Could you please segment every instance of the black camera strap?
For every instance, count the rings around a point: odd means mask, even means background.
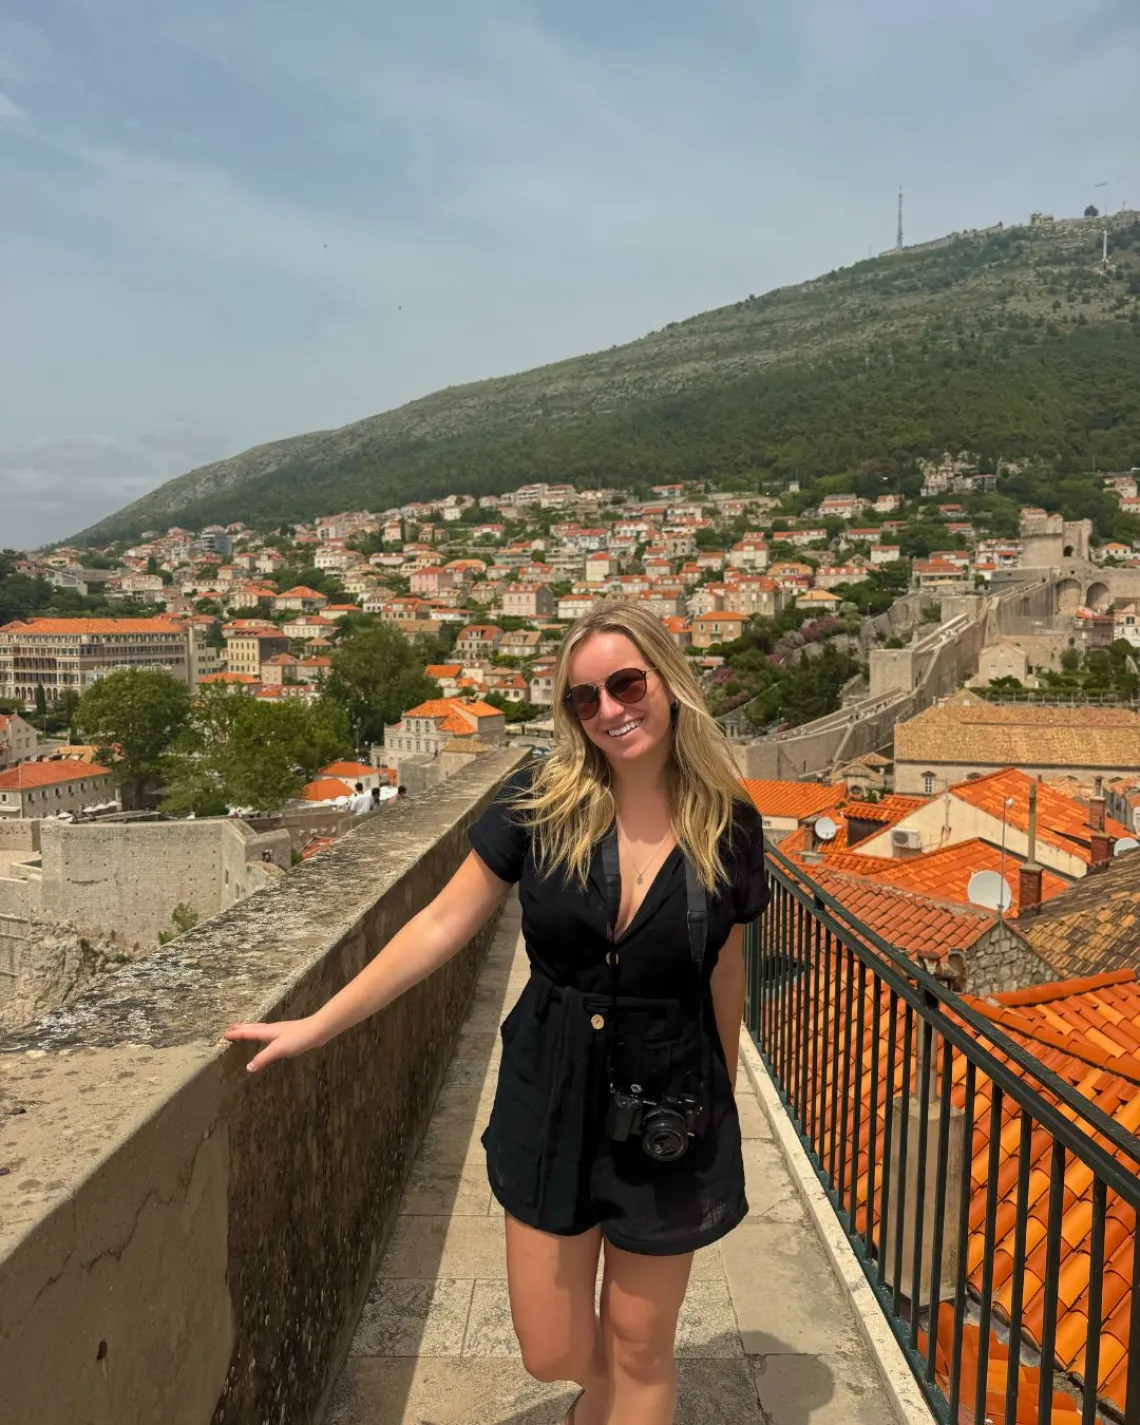
[[[620,971],[616,929],[620,914],[621,882],[618,840],[616,826],[604,838],[601,845],[602,866],[605,885],[608,936],[611,947],[606,956],[610,971],[610,1011],[606,1028],[607,1069],[612,1085],[613,1073],[613,1049],[616,1026],[618,990]],[[696,971],[699,1006],[703,989],[702,972],[707,940],[707,902],[704,888],[690,859],[684,857],[686,884],[686,921],[691,956]]]

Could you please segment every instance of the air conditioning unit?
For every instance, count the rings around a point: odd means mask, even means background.
[[[920,831],[913,829],[894,828],[891,833],[892,846],[897,849],[922,850],[922,841]]]

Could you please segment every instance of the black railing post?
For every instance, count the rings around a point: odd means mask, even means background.
[[[1107,1210],[1107,1186],[1100,1178],[1094,1178],[1087,1314],[1089,1332],[1086,1342],[1083,1366],[1084,1383],[1081,1425],[1097,1425],[1097,1405],[1099,1389],[1100,1347],[1102,1327],[1102,1302],[1105,1238],[1105,1222]]]
[[[1024,1287],[1024,1275],[1028,1218],[1028,1199],[1032,1138],[1032,1119],[1024,1108],[1020,1116],[1020,1133],[1014,1231],[1014,1245],[1011,1290],[1009,1355],[1005,1407],[1006,1418],[1016,1422],[1020,1382],[1019,1375]]]
[[[976,1068],[972,1061],[967,1060],[965,1080],[965,1116],[966,1150],[963,1156],[962,1176],[958,1228],[958,1268],[954,1306],[952,1353],[948,1419],[952,1425],[958,1425],[961,1398],[963,1343],[967,1290],[969,1226],[972,1178],[973,1143],[976,1090]]]
[[[1057,1287],[1060,1264],[1062,1227],[1064,1206],[1066,1154],[1064,1144],[1054,1137],[1050,1162],[1050,1195],[1046,1244],[1046,1262],[1043,1289],[1044,1314],[1041,1343],[1040,1389],[1037,1415],[1042,1425],[1049,1425],[1052,1420],[1054,1364],[1058,1306]]]

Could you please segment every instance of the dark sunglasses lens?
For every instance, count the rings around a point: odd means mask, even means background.
[[[644,697],[647,685],[645,672],[638,670],[621,670],[607,678],[605,687],[616,700],[624,705],[631,705],[637,703]]]
[[[569,710],[576,714],[580,719],[588,719],[596,715],[599,707],[599,701],[596,690],[592,685],[584,684],[569,689],[565,700]]]

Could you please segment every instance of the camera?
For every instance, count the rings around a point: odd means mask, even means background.
[[[654,1161],[675,1161],[686,1153],[702,1112],[701,1100],[688,1094],[672,1095],[666,1094],[657,1102],[641,1095],[640,1085],[634,1084],[629,1093],[614,1089],[611,1097],[609,1119],[609,1135],[615,1141],[625,1142],[632,1135],[640,1135],[643,1151]]]

